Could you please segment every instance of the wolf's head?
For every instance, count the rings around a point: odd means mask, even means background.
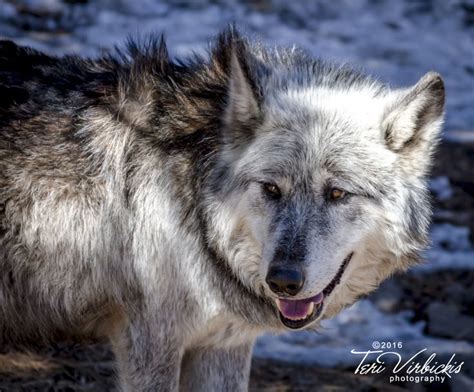
[[[413,87],[392,90],[347,67],[339,67],[314,60],[297,50],[268,50],[249,44],[232,33],[222,39],[213,56],[226,57],[227,89],[226,109],[223,114],[219,157],[210,177],[206,214],[210,224],[208,239],[217,246],[241,281],[253,291],[275,302],[275,314],[285,326],[293,329],[305,327],[315,320],[333,315],[342,308],[373,289],[393,271],[406,268],[417,260],[419,251],[426,245],[430,211],[426,183],[426,176],[442,125],[444,101],[444,83],[437,73],[428,73]]]

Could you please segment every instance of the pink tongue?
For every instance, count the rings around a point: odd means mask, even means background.
[[[317,304],[323,301],[323,294],[322,292],[313,297],[301,300],[295,300],[279,299],[279,310],[285,317],[290,318],[302,318],[307,316],[311,302]]]

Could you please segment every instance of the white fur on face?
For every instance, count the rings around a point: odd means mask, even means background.
[[[427,82],[422,79],[420,87],[381,93],[374,84],[356,88],[304,87],[277,92],[266,100],[266,121],[257,132],[257,137],[234,167],[236,173],[243,173],[254,178],[265,178],[265,170],[271,168],[283,169],[297,178],[299,173],[310,173],[316,199],[326,181],[356,195],[345,204],[328,207],[327,234],[321,236],[319,228],[307,228],[310,238],[307,245],[306,283],[298,298],[313,296],[324,289],[334,277],[346,256],[353,251],[354,255],[340,282],[327,301],[325,316],[331,315],[370,291],[395,270],[406,268],[408,262],[421,248],[420,243],[410,238],[411,217],[407,214],[413,196],[425,204],[424,172],[430,160],[430,146],[423,142],[412,152],[413,158],[408,159],[397,150],[420,130],[415,129],[417,112],[433,97],[425,93]],[[271,228],[273,208],[265,209],[265,202],[256,210],[251,208],[259,198],[258,189],[255,187],[241,195],[242,200],[228,209],[229,213],[225,219],[228,229],[232,231],[232,214],[238,213],[238,221],[243,232],[244,244],[252,249],[238,255],[249,253],[255,257],[234,261],[239,267],[239,275],[252,284],[263,285],[269,262],[280,235],[279,229]],[[436,139],[442,119],[442,112],[425,122],[423,132],[432,140]],[[291,190],[293,185],[284,174],[271,179],[284,190]],[[388,123],[396,133],[396,141],[389,143],[386,138]],[[420,233],[426,232],[428,221],[422,212],[420,216]],[[304,145],[304,160],[292,148],[297,142]],[[408,103],[402,104],[405,96],[419,90],[420,97],[411,97]],[[423,162],[419,168],[409,162]],[[349,219],[356,209],[357,218]],[[260,292],[267,287],[253,287]],[[284,128],[278,128],[280,124],[285,124]]]

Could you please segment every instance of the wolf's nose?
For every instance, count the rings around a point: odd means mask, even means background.
[[[272,291],[277,294],[285,294],[293,296],[300,292],[304,284],[304,275],[301,271],[293,269],[286,269],[275,267],[269,269],[266,277],[266,281]]]

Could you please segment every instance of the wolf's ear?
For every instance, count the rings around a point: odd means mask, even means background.
[[[382,128],[387,145],[392,150],[401,154],[417,153],[426,155],[425,160],[429,158],[430,153],[436,145],[440,133],[443,120],[445,95],[444,84],[439,74],[431,72],[423,76],[415,86],[398,94],[395,98],[393,103],[389,106],[382,123]]]
[[[224,115],[224,122],[227,130],[234,134],[235,137],[243,142],[253,136],[253,130],[248,128],[253,123],[258,119],[260,110],[256,94],[254,90],[255,84],[250,78],[248,64],[243,63],[244,59],[239,57],[239,52],[238,48],[234,46],[230,53],[228,88],[227,95],[226,109]]]
[[[227,160],[235,160],[254,138],[256,129],[261,119],[260,100],[257,85],[257,72],[258,63],[250,51],[246,39],[242,38],[236,28],[232,26],[222,33],[219,37],[213,53],[213,61],[226,80],[226,98],[222,114],[222,136]]]

